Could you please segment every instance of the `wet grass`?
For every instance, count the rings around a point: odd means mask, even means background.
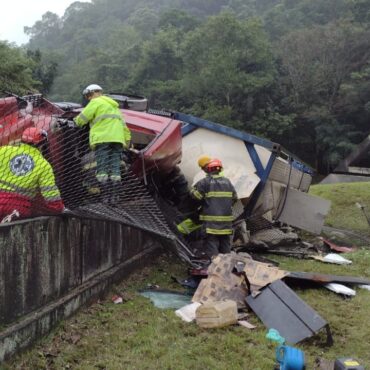
[[[20,355],[4,366],[3,369],[246,369],[254,370],[261,369],[272,370],[274,363],[274,355],[275,345],[265,339],[266,328],[252,313],[250,321],[259,327],[254,331],[249,331],[241,327],[233,326],[225,328],[209,330],[199,328],[195,323],[187,324],[176,317],[173,310],[159,310],[147,299],[137,294],[137,290],[145,287],[149,284],[157,284],[163,288],[179,290],[179,285],[171,281],[171,275],[186,277],[186,267],[177,261],[161,257],[153,267],[144,269],[119,285],[104,299],[81,311],[73,318],[64,322],[47,337],[41,341],[31,350]],[[343,356],[353,356],[361,360],[364,365],[370,365],[370,353],[368,349],[370,334],[370,327],[367,323],[370,304],[370,292],[357,288],[357,296],[350,300],[343,298],[322,288],[294,289],[302,298],[330,323],[335,343],[333,347],[325,347],[325,334],[323,332],[297,346],[305,352],[308,364],[307,369],[313,369],[316,356],[331,359]],[[346,275],[365,276],[370,278],[370,251],[362,250],[347,256],[353,260],[353,266],[333,266],[314,261],[272,256],[268,256],[280,262],[280,267],[292,271],[316,271]],[[127,301],[122,304],[113,304],[110,297],[118,292]]]
[[[361,210],[355,206],[357,201],[366,207],[365,210],[370,218],[370,183],[358,183],[317,185],[311,186],[310,193],[332,201],[332,208],[326,219],[326,224],[329,226],[362,232],[362,233],[370,235],[370,229],[365,217]]]
[[[265,339],[266,328],[252,313],[249,321],[257,325],[257,329],[252,331],[236,326],[211,330],[201,329],[195,323],[187,324],[176,317],[173,310],[159,310],[147,299],[136,292],[150,284],[157,284],[162,288],[181,290],[178,284],[170,280],[173,275],[183,279],[187,274],[186,267],[177,260],[161,256],[151,267],[134,274],[111,291],[106,298],[82,310],[72,319],[65,321],[48,336],[39,342],[30,350],[18,356],[3,366],[3,370],[18,369],[174,369],[224,369],[269,370],[273,369],[276,346]],[[346,300],[322,287],[294,288],[297,294],[329,322],[335,343],[332,347],[325,347],[325,333],[319,334],[297,346],[305,352],[308,370],[314,369],[315,357],[330,359],[347,356],[354,356],[365,366],[370,366],[370,326],[368,320],[370,309],[370,292],[358,288],[356,297]],[[328,222],[335,227],[367,232],[366,220],[354,203],[359,200],[370,207],[370,187],[362,184],[315,185],[310,192],[334,201]],[[303,271],[358,276],[370,278],[370,250],[365,246],[354,253],[345,255],[354,262],[347,266],[336,266],[315,261],[273,256],[267,256],[280,263],[280,268],[292,271]],[[119,293],[126,301],[122,304],[112,304],[111,295]]]

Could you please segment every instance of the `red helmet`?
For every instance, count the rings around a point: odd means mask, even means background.
[[[217,171],[221,171],[223,166],[222,167],[222,162],[218,159],[212,159],[206,166],[206,171],[209,172]]]
[[[23,131],[21,140],[25,143],[34,144],[38,144],[47,139],[47,132],[44,130],[34,127],[29,127]]]

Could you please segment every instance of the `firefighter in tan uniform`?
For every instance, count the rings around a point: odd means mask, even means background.
[[[217,159],[213,159],[206,164],[204,168],[207,176],[196,183],[191,190],[191,196],[201,202],[202,208],[199,218],[203,225],[203,229],[206,235],[204,243],[205,252],[210,258],[220,253],[229,253],[231,250],[231,234],[233,233],[232,226],[233,219],[232,210],[232,206],[237,200],[237,195],[234,187],[228,178],[222,175],[222,165],[221,161]]]

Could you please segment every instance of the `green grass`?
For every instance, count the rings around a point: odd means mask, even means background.
[[[311,195],[316,195],[332,201],[332,205],[331,210],[326,219],[326,225],[334,227],[357,231],[364,233],[369,234],[369,226],[364,215],[360,209],[355,206],[356,202],[358,202],[365,206],[370,218],[370,183],[365,183],[357,183],[322,185],[317,185],[311,186],[310,191]]]
[[[134,274],[128,279],[115,287],[105,299],[81,310],[76,316],[62,323],[47,337],[41,341],[32,349],[12,359],[3,369],[181,369],[223,369],[272,370],[274,363],[275,345],[265,339],[266,329],[263,325],[252,313],[249,321],[259,326],[253,332],[238,326],[209,330],[199,328],[195,323],[187,324],[176,317],[173,310],[161,310],[154,307],[149,300],[137,294],[137,290],[145,287],[149,284],[158,284],[161,288],[179,289],[178,285],[171,280],[171,276],[186,277],[186,266],[175,260],[161,256],[152,266]],[[334,342],[333,347],[325,347],[325,336],[322,332],[298,345],[305,353],[307,361],[307,370],[313,369],[315,357],[323,357],[329,359],[346,356],[356,357],[365,366],[370,366],[370,353],[369,349],[370,327],[368,320],[370,305],[370,292],[362,289],[357,289],[357,295],[352,300],[345,299],[320,287],[307,289],[295,289],[296,293],[300,296],[324,318],[328,321],[333,332]],[[359,224],[363,217],[358,208],[351,208],[359,199],[370,206],[370,192],[364,184],[348,184],[344,185],[318,185],[313,187],[312,192],[332,200],[334,204],[328,221],[334,226],[366,232],[366,225]],[[267,256],[279,262],[281,268],[291,271],[315,271],[325,273],[370,277],[370,250],[364,248],[345,256],[353,261],[353,265],[345,266],[330,265],[315,261],[273,256]],[[123,304],[113,304],[110,299],[115,292],[121,294],[127,301]]]

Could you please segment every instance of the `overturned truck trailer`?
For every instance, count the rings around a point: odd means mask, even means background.
[[[319,234],[324,223],[324,219],[330,208],[330,202],[307,193],[312,180],[313,170],[278,144],[231,128],[189,115],[176,112],[172,117],[182,122],[182,159],[180,167],[190,185],[199,180],[204,174],[197,165],[197,158],[204,153],[218,158],[223,162],[225,175],[234,183],[240,201],[234,214],[239,218],[247,218],[258,230],[258,224],[262,229],[267,222],[279,221],[285,224]]]
[[[174,220],[164,214],[157,202],[163,188],[169,187],[174,177],[182,178],[178,165],[190,184],[200,176],[197,159],[200,154],[207,153],[224,161],[226,175],[235,183],[240,200],[235,216],[240,219],[267,221],[277,220],[318,232],[323,220],[324,210],[315,208],[316,200],[306,194],[311,181],[311,170],[291,155],[286,155],[279,145],[217,124],[179,113],[170,114],[167,118],[147,111],[145,101],[138,101],[139,106],[132,106],[133,101],[115,93],[132,136],[132,141],[136,149],[131,158],[129,168],[122,169],[122,184],[115,203],[103,204],[95,178],[96,161],[89,147],[87,130],[57,124],[59,119],[73,119],[81,110],[81,106],[73,103],[53,103],[37,94],[23,97],[11,96],[0,99],[0,145],[13,145],[19,142],[23,130],[29,127],[36,127],[47,131],[49,140],[44,155],[52,165],[58,186],[65,204],[72,211],[63,216],[37,218],[0,224],[0,242],[3,246],[0,258],[0,325],[10,325],[7,329],[0,332],[0,362],[19,349],[25,348],[38,336],[44,335],[59,320],[70,315],[80,306],[107,289],[110,284],[136,265],[156,254],[159,246],[173,248],[181,258],[194,267],[202,267],[189,248],[175,232]],[[177,194],[182,195],[184,191],[184,180],[176,184]],[[37,216],[40,197],[36,197],[32,205]],[[299,223],[301,215],[308,217]]]
[[[131,97],[116,93],[109,96],[118,101],[128,126],[132,133],[132,141],[137,150],[131,159],[130,171],[153,190],[163,194],[168,194],[167,187],[172,185],[172,179],[179,173],[178,166],[190,185],[205,174],[197,167],[197,158],[202,154],[208,154],[221,159],[224,164],[226,174],[234,184],[240,200],[234,211],[237,220],[247,219],[252,229],[263,229],[266,224],[277,221],[315,233],[320,233],[324,218],[329,208],[329,202],[307,194],[312,178],[312,169],[282,148],[279,144],[218,124],[178,112],[170,113],[147,110],[147,101],[140,97]],[[81,111],[81,106],[74,103],[52,103],[39,94],[23,97],[11,97],[0,99],[0,113],[1,117],[0,134],[2,146],[18,140],[24,128],[35,126],[49,131],[49,149],[45,156],[51,161],[55,171],[58,185],[67,206],[72,209],[86,204],[99,202],[99,194],[93,191],[99,191],[94,175],[96,164],[93,152],[89,149],[87,131],[68,127],[58,128],[57,122],[59,117],[71,119]],[[182,193],[184,182],[179,180],[174,193]],[[137,219],[138,225],[143,226],[143,219]],[[121,207],[129,202],[127,198]],[[151,221],[151,228],[156,228]]]

